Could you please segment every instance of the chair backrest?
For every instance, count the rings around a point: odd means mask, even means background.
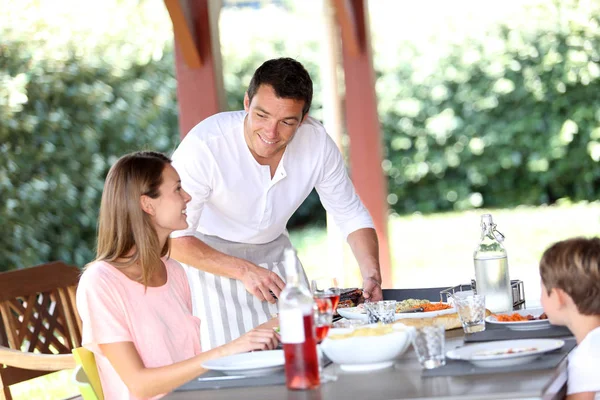
[[[72,352],[78,365],[81,365],[89,383],[93,389],[97,400],[104,400],[103,392],[99,375],[94,355],[94,353],[83,347],[79,347],[72,350]],[[91,400],[86,397],[86,393],[82,392],[83,400]]]
[[[99,400],[82,366],[78,365],[75,369],[73,373],[73,382],[78,388],[81,395],[78,399],[89,400]]]
[[[81,346],[81,321],[77,312],[75,302],[76,287],[80,276],[80,270],[76,267],[67,265],[61,262],[53,262],[33,267],[0,273],[0,345],[26,353],[59,354],[71,354],[71,350]],[[10,385],[52,372],[46,366],[44,371],[3,366],[0,362],[0,387],[6,388]]]

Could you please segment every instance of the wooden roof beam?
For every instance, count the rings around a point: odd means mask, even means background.
[[[200,54],[198,43],[196,43],[196,31],[188,2],[184,0],[164,0],[171,19],[173,24],[174,37],[176,42],[180,47],[186,65],[191,68],[200,68],[202,65],[202,58]]]
[[[175,72],[177,80],[177,94],[179,110],[179,123],[180,135],[182,139],[197,123],[214,114],[226,110],[226,99],[223,80],[221,54],[219,35],[219,17],[222,6],[221,0],[164,0],[173,23],[175,46]]]
[[[357,56],[365,51],[366,42],[364,14],[363,10],[358,8],[363,7],[362,1],[348,0],[331,0],[335,13],[336,22],[340,28],[340,32],[342,40],[350,56]]]

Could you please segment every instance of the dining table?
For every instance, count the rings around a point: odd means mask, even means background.
[[[379,400],[406,399],[458,399],[462,400],[521,399],[541,399],[546,400],[563,398],[566,392],[567,370],[567,356],[554,367],[537,370],[457,376],[424,376],[412,345],[403,355],[396,359],[394,366],[384,369],[366,372],[345,372],[337,364],[329,364],[323,371],[329,375],[337,375],[337,380],[321,384],[320,388],[312,390],[288,390],[284,384],[264,386],[178,391],[168,394],[164,399],[175,400],[209,399],[213,400],[228,399],[262,400],[269,399],[306,400],[362,399]],[[464,345],[465,335],[461,329],[446,331],[446,351]]]

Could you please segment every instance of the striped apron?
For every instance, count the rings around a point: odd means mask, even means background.
[[[202,350],[205,351],[232,341],[248,331],[272,318],[278,311],[277,304],[271,304],[265,301],[260,301],[248,292],[241,281],[208,273],[182,263],[187,274],[192,296],[193,314],[201,319],[201,340]],[[247,244],[228,241],[215,236],[204,235],[198,232],[194,235],[211,247],[226,254],[247,260],[278,275],[285,281],[284,258],[284,249],[293,248],[289,238],[283,234],[273,241],[265,244]],[[300,276],[307,288],[308,280],[299,260],[297,260],[302,269]]]

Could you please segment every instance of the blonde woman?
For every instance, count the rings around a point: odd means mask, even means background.
[[[186,276],[180,264],[168,257],[170,246],[168,237],[172,231],[187,228],[186,207],[191,198],[181,187],[180,179],[169,158],[160,153],[150,152],[138,152],[124,156],[115,163],[108,173],[101,201],[96,260],[86,266],[81,278],[77,292],[77,306],[83,322],[83,346],[94,352],[106,399],[126,399],[159,398],[205,371],[200,367],[204,361],[228,355],[255,350],[272,349],[277,346],[277,339],[272,329],[255,329],[229,343],[205,352],[201,351],[200,334],[200,320],[192,315],[191,295]]]

